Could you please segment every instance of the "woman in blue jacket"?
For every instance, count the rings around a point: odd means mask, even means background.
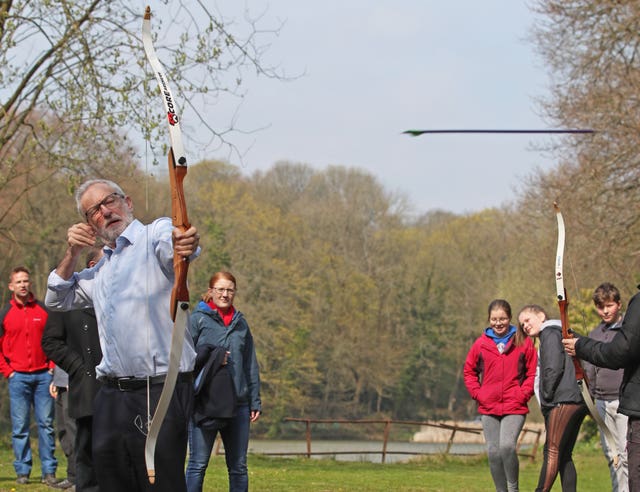
[[[189,431],[189,447],[190,451],[186,474],[188,492],[202,491],[203,483],[216,435],[220,433],[224,445],[230,492],[246,492],[248,488],[247,455],[250,423],[257,421],[261,413],[260,387],[259,370],[251,331],[242,313],[234,308],[233,301],[236,291],[236,279],[230,272],[217,272],[210,279],[209,288],[191,316],[190,331],[197,351],[206,345],[224,348],[228,352],[227,365],[233,380],[237,399],[236,414],[221,428],[217,425],[200,426],[191,421]]]

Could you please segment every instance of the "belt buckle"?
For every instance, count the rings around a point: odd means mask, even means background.
[[[119,391],[128,391],[128,389],[121,386],[121,383],[125,383],[130,381],[130,380],[134,378],[128,377],[125,377],[121,378],[117,378],[117,387]]]

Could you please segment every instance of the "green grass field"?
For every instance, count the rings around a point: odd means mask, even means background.
[[[484,492],[491,491],[493,486],[485,457],[454,457],[432,456],[409,463],[397,464],[346,463],[328,459],[319,460],[272,458],[255,455],[249,455],[250,490],[257,492],[276,492],[297,491],[308,492],[373,491],[421,491]],[[605,459],[599,448],[589,445],[577,444],[574,456],[579,478],[578,489],[582,492],[599,492],[610,490],[609,474]],[[3,444],[0,448],[0,491],[50,492],[54,490],[35,481],[27,485],[16,485],[12,450]],[[208,470],[204,490],[208,492],[225,492],[229,489],[223,456],[214,456]],[[534,491],[541,463],[540,457],[533,464],[527,459],[521,459],[520,487],[522,491]],[[40,474],[36,456],[36,466],[31,478],[37,478]],[[58,458],[61,462],[59,470],[67,470],[63,459]],[[553,491],[561,491],[560,485],[557,479]],[[61,478],[65,473],[57,473]]]

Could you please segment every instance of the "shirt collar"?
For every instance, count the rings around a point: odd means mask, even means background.
[[[126,245],[134,244],[136,239],[144,230],[144,226],[138,219],[134,219],[121,234],[116,240],[116,247],[112,248],[106,245],[104,246],[103,250],[106,255],[110,256],[115,251],[119,251],[123,249]]]

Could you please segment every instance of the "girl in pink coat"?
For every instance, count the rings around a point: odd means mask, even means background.
[[[521,328],[511,325],[512,312],[509,303],[502,299],[496,299],[488,306],[488,321],[490,325],[474,343],[467,356],[464,367],[464,382],[471,396],[476,401],[481,418],[491,473],[497,492],[518,492],[519,463],[516,449],[518,437],[523,427],[528,409],[528,402],[534,393],[534,384],[537,362],[537,354],[531,339],[525,335]]]

